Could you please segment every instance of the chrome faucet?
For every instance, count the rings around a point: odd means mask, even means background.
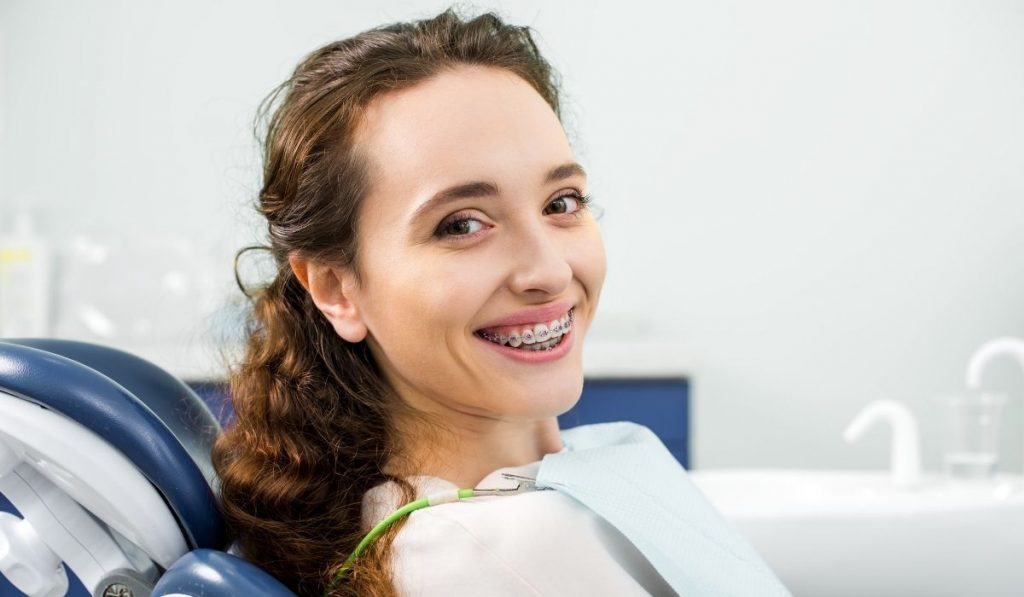
[[[912,487],[920,481],[921,467],[918,426],[911,411],[901,402],[890,400],[877,400],[868,404],[844,430],[843,437],[848,444],[858,440],[867,429],[879,421],[886,421],[891,425],[893,435],[891,453],[891,476],[894,484],[900,487]]]

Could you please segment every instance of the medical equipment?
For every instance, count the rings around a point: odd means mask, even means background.
[[[257,567],[229,553],[213,493],[215,477],[208,454],[220,427],[203,402],[184,384],[151,363],[121,351],[88,343],[49,339],[5,339],[0,342],[0,492],[17,511],[0,513],[0,571],[16,588],[33,597],[65,595],[70,585],[69,568],[93,596],[199,595],[219,597],[242,594],[294,596],[286,587]]]
[[[485,488],[455,489],[441,492],[415,500],[403,506],[382,520],[362,539],[353,552],[346,560],[342,567],[324,593],[328,595],[344,577],[356,559],[372,541],[394,523],[416,510],[431,506],[454,502],[472,497],[513,495],[525,492],[550,488],[538,488],[532,478],[510,473],[502,473],[502,478],[520,480],[516,488]]]

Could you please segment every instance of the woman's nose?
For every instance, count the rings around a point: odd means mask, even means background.
[[[511,248],[512,258],[514,265],[510,278],[509,287],[515,294],[523,294],[532,291],[538,291],[555,296],[562,294],[569,285],[573,276],[573,271],[563,252],[567,249],[558,242],[557,233],[550,230],[539,229],[530,231],[519,236]]]

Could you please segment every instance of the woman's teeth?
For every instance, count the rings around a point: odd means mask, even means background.
[[[534,325],[518,328],[514,327],[478,332],[486,340],[503,345],[526,350],[542,350],[552,348],[558,344],[562,336],[573,328],[574,313],[571,308],[567,315],[547,323],[538,323]]]

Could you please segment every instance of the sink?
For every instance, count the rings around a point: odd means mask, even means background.
[[[905,597],[1024,596],[1024,475],[1000,475],[987,481],[952,481],[941,475],[923,474],[915,486],[903,489],[894,484],[890,474],[878,471],[833,471],[758,469],[710,469],[690,472],[690,477],[735,529],[745,536],[796,597]]]

